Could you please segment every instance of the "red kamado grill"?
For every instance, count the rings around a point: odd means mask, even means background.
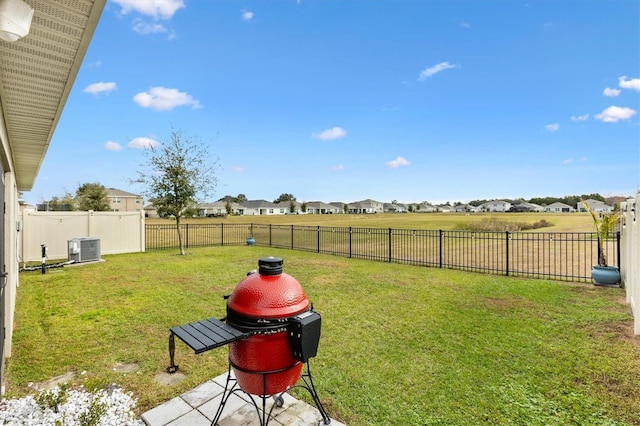
[[[310,392],[325,424],[330,424],[330,420],[320,401],[314,386],[309,367],[309,359],[316,356],[320,337],[321,321],[320,314],[314,311],[299,282],[291,276],[283,272],[283,258],[263,257],[258,260],[259,270],[248,273],[229,296],[225,296],[227,317],[220,319],[211,318],[171,328],[169,340],[170,364],[167,371],[174,374],[179,368],[174,362],[175,345],[174,336],[178,337],[198,354],[214,348],[229,344],[229,373],[233,370],[235,378],[228,374],[227,381],[220,406],[212,424],[216,424],[229,397],[239,390],[249,395],[260,416],[259,407],[251,395],[256,395],[262,398],[262,416],[259,424],[266,426],[275,406],[281,407],[283,403],[282,394],[293,387],[302,387]],[[275,403],[267,413],[266,398],[274,396]],[[304,384],[296,384],[301,377]],[[306,373],[301,372],[306,363]]]

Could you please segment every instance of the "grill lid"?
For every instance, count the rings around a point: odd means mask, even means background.
[[[229,316],[234,318],[245,317],[251,322],[257,322],[257,320],[269,320],[287,318],[309,310],[310,303],[300,284],[296,279],[282,271],[283,259],[274,257],[264,257],[259,260],[259,273],[248,274],[243,280],[239,282],[234,290],[227,300],[227,311]]]

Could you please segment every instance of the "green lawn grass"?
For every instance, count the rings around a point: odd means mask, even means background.
[[[227,347],[196,355],[181,342],[177,342],[176,361],[187,378],[171,388],[157,383],[153,378],[168,366],[168,328],[212,316],[225,316],[224,294],[229,294],[261,256],[273,255],[285,258],[285,272],[297,278],[322,317],[323,327],[318,357],[312,359],[312,368],[319,395],[330,415],[350,425],[486,424],[557,425],[587,425],[640,424],[640,365],[639,338],[632,336],[632,318],[622,289],[601,288],[590,285],[512,278],[350,259],[293,251],[244,246],[189,249],[186,256],[178,256],[176,250],[106,256],[103,263],[21,274],[15,321],[13,356],[6,363],[7,396],[22,396],[32,391],[28,384],[72,371],[79,373],[73,384],[92,388],[117,383],[138,398],[138,409],[141,413],[227,370]],[[140,364],[136,373],[119,373],[112,369],[119,362]]]

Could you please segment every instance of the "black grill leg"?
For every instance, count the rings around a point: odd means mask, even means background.
[[[307,372],[301,375],[302,380],[305,384],[303,387],[307,389],[312,397],[321,415],[323,420],[321,424],[327,425],[331,424],[331,420],[323,406],[314,385],[310,369],[309,361],[306,361]]]
[[[168,374],[172,374],[178,371],[179,366],[174,364],[175,348],[175,341],[174,334],[170,332],[169,341],[169,349],[170,361],[170,365],[167,369]]]

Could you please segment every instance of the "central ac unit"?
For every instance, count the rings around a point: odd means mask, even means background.
[[[68,241],[68,260],[73,261],[77,263],[93,261],[98,261],[101,259],[100,248],[100,238],[83,237],[81,238],[74,238]]]

